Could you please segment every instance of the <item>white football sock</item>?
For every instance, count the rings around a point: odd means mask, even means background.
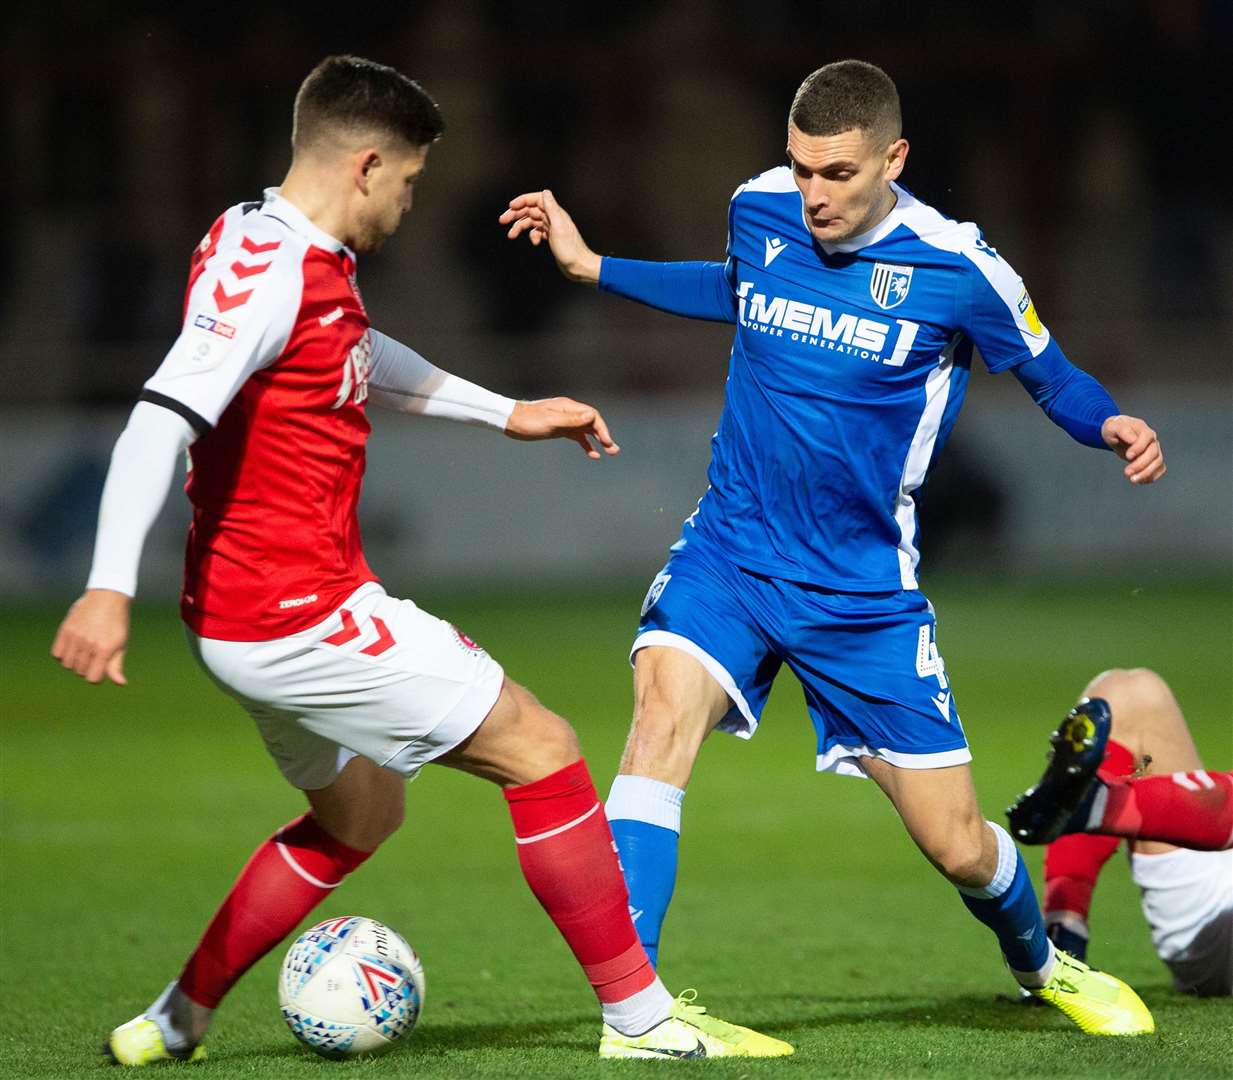
[[[628,1036],[641,1035],[668,1018],[674,999],[657,976],[651,984],[622,1001],[602,1004],[603,1022]]]
[[[619,775],[614,779],[606,804],[606,813],[609,820],[630,820],[639,821],[669,829],[679,834],[681,821],[681,807],[685,791],[670,784],[647,777],[630,775]]]
[[[1049,956],[1045,964],[1038,970],[1031,972],[1021,972],[1007,966],[1014,978],[1019,982],[1020,986],[1028,989],[1044,987],[1051,977],[1057,960],[1057,951],[1050,940],[1049,945]]]
[[[168,1049],[178,1051],[190,1049],[202,1041],[210,1024],[214,1011],[191,1000],[179,990],[177,981],[173,981],[143,1014],[158,1025]]]

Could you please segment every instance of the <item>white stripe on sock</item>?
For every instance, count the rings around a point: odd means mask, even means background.
[[[528,844],[540,841],[562,833],[580,824],[591,816],[600,808],[601,804],[597,801],[588,811],[573,820],[553,829],[527,837],[515,837],[516,843],[520,845]]]
[[[647,777],[631,775],[618,775],[613,782],[606,805],[606,811],[609,821],[622,820],[635,820],[665,828],[680,834],[681,808],[685,791],[673,785]]]
[[[1057,951],[1051,941],[1048,942],[1049,954],[1047,961],[1041,968],[1033,972],[1020,972],[1008,967],[1012,974],[1021,986],[1028,989],[1044,987],[1051,977],[1057,960]]]
[[[332,889],[341,884],[341,880],[334,883],[326,883],[315,877],[298,864],[288,849],[278,837],[282,835],[280,830],[275,839],[276,847],[280,854],[292,870],[303,879],[315,886],[325,889]]]
[[[989,821],[985,823],[994,831],[998,846],[998,859],[994,874],[989,883],[982,887],[973,887],[957,886],[960,892],[974,898],[994,899],[1005,893],[1012,883],[1017,869],[1019,856],[1013,841],[1007,832],[997,823]]]

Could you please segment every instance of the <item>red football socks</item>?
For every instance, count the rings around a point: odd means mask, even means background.
[[[1100,832],[1122,837],[1159,841],[1197,850],[1222,850],[1233,846],[1233,773],[1197,770],[1128,780],[1115,780],[1108,783],[1098,828]]]
[[[1120,841],[1117,837],[1079,833],[1062,836],[1047,846],[1044,858],[1044,911],[1047,918],[1062,912],[1073,912],[1086,922],[1090,911],[1092,896],[1098,877],[1104,865],[1117,849]],[[1129,775],[1135,768],[1135,759],[1130,749],[1110,738],[1098,776],[1108,780]]]
[[[628,909],[628,896],[608,822],[583,759],[533,783],[507,788],[504,793],[512,816],[520,865],[528,884],[572,950],[601,1003],[621,1002],[654,983],[656,977],[631,921]]]
[[[216,1008],[225,994],[248,969],[287,936],[312,909],[370,855],[335,840],[319,826],[310,812],[286,825],[256,849],[207,928],[178,981],[179,989],[191,1000],[210,1009]]]

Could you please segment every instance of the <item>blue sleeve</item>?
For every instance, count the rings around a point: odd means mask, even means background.
[[[735,323],[737,310],[736,300],[728,279],[726,264],[717,262],[655,262],[603,257],[598,285],[601,291],[610,292],[670,313],[693,318]]]
[[[1096,448],[1108,448],[1099,433],[1104,420],[1119,413],[1117,405],[1105,389],[1095,378],[1071,364],[1055,341],[1051,340],[1038,356],[1012,367],[1013,373],[1049,418],[1078,442]]]

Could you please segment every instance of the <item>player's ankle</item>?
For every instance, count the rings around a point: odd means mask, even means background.
[[[646,1032],[669,1017],[674,999],[657,976],[652,983],[622,1001],[603,1003],[601,1007],[604,1023],[627,1036],[635,1037]]]
[[[1048,958],[1044,965],[1035,971],[1020,971],[1010,967],[1011,973],[1022,988],[1029,989],[1039,989],[1047,985],[1053,974],[1057,959],[1057,952],[1054,946],[1050,944]]]
[[[146,1012],[147,1016],[157,1024],[169,1049],[178,1051],[188,1049],[198,1044],[204,1039],[212,1019],[214,1010],[198,1003],[190,998],[180,990],[177,982],[172,982]]]
[[[1084,915],[1071,911],[1050,911],[1045,913],[1044,918],[1047,935],[1056,947],[1081,961],[1085,961],[1090,937],[1090,932]]]

